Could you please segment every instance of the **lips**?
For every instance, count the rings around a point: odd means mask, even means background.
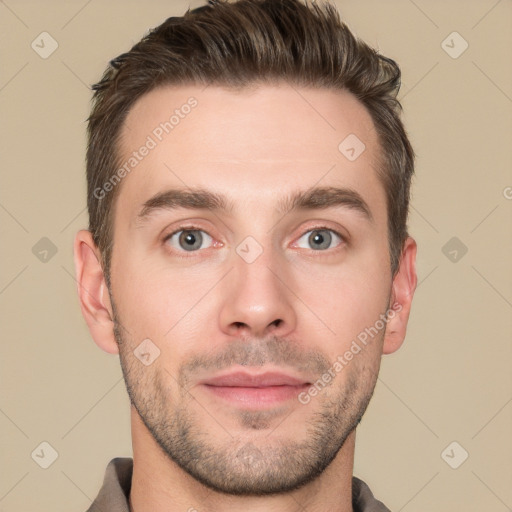
[[[239,371],[223,374],[206,379],[200,383],[200,387],[213,396],[232,405],[246,409],[266,409],[278,406],[288,401],[296,400],[299,393],[309,387],[310,383],[306,380],[283,373],[277,372],[269,372],[261,374],[255,374]]]
[[[235,372],[228,374],[214,377],[201,382],[206,385],[221,387],[251,387],[258,388],[278,386],[300,386],[308,384],[307,381],[281,373],[275,373],[253,374],[242,372]]]

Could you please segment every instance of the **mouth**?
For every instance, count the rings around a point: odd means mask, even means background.
[[[309,381],[280,372],[252,373],[236,371],[200,381],[200,387],[209,393],[232,404],[251,409],[266,408],[282,404],[287,401],[294,399],[311,385]]]

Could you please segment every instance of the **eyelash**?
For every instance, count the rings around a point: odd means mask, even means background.
[[[320,225],[311,228],[304,232],[299,238],[300,239],[306,234],[315,231],[329,231],[339,237],[341,241],[339,246],[329,249],[316,251],[310,248],[311,252],[320,253],[319,256],[322,256],[322,253],[326,253],[331,254],[335,251],[339,250],[341,246],[346,245],[347,242],[346,237],[341,234],[337,231],[329,227]],[[171,233],[164,236],[163,241],[162,241],[164,245],[175,235],[184,231],[197,231],[205,233],[213,239],[213,237],[203,229],[197,226],[191,225],[184,225],[179,227]],[[188,258],[193,257],[194,253],[200,252],[202,250],[190,251],[172,249],[173,254],[177,254],[177,257],[185,259]],[[190,256],[182,255],[187,252],[191,252]]]

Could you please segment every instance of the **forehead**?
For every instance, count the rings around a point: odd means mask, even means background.
[[[209,188],[232,198],[262,204],[280,200],[279,191],[303,190],[316,186],[342,186],[365,192],[369,203],[383,203],[384,193],[376,174],[380,149],[372,118],[363,105],[351,93],[327,89],[307,88],[280,84],[262,86],[236,91],[216,86],[201,87],[196,85],[158,88],[140,98],[130,111],[122,128],[119,151],[125,171],[116,210],[131,210],[133,215],[146,199],[166,188]]]

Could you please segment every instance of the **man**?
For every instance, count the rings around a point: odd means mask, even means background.
[[[352,475],[356,428],[373,394],[382,355],[396,351],[404,339],[416,282],[416,244],[406,226],[414,154],[400,120],[396,95],[401,80],[398,66],[353,37],[332,6],[305,5],[298,0],[243,0],[210,4],[165,21],[128,52],[113,60],[96,88],[89,124],[87,162],[89,229],[77,233],[74,250],[81,309],[96,344],[108,353],[118,353],[131,403],[133,458],[115,458],[107,467],[104,484],[90,511],[129,511],[140,512],[257,510],[302,511],[386,511],[364,482]]]

